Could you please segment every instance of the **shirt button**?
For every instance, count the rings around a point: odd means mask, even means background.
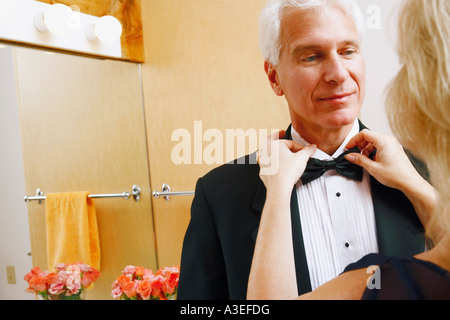
[[[351,245],[347,242],[345,244],[346,249],[347,248]]]
[[[337,193],[336,194],[337,197],[341,197],[341,193],[339,192]]]

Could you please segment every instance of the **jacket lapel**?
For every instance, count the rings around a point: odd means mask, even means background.
[[[424,251],[424,233],[423,228],[411,203],[403,193],[399,191],[385,186],[379,183],[374,177],[370,176],[370,181],[377,233],[377,238],[379,253],[403,258],[407,258]],[[410,159],[416,167],[422,165],[417,159]],[[370,130],[360,121],[360,131],[366,129]],[[375,153],[369,156],[372,158]]]
[[[296,190],[294,186],[292,193],[291,200],[291,217],[295,264],[296,266],[297,283],[299,295],[312,291],[311,286],[304,245],[301,225]],[[253,209],[261,213],[263,209],[266,197],[266,189],[263,182],[260,181],[254,200]],[[286,131],[286,135],[284,139],[292,140],[291,133],[291,126]],[[253,238],[256,243],[258,227],[253,234]]]
[[[424,251],[425,247],[425,240],[423,228],[412,205],[404,194],[397,190],[389,188],[379,183],[375,178],[371,177],[371,186],[377,232],[377,238],[379,253],[386,255],[402,258],[410,258],[415,255]]]

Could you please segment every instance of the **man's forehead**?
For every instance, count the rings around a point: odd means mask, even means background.
[[[342,9],[335,7],[319,8],[306,9],[298,8],[285,8],[281,21],[280,40],[283,45],[308,47],[319,46],[325,46],[331,43],[340,44],[351,43],[359,46],[360,40],[358,32],[352,19],[348,17]]]

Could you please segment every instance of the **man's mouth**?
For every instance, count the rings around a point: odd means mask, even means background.
[[[319,98],[320,101],[324,101],[334,103],[343,103],[348,101],[354,94],[355,93],[345,93],[341,94],[337,94],[325,97],[326,98]]]

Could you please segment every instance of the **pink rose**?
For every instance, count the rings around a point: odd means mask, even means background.
[[[64,282],[66,281],[70,274],[65,271],[60,271],[58,274],[61,281]]]
[[[157,275],[160,274],[164,276],[165,278],[169,273],[173,273],[178,274],[180,273],[179,267],[178,266],[174,266],[172,267],[168,267],[162,268],[158,270]]]
[[[127,275],[131,275],[135,273],[135,266],[129,265],[127,266],[126,266],[124,270],[122,272],[126,274]]]
[[[56,265],[56,270],[57,272],[61,271],[65,271],[67,267],[68,266],[64,263],[60,263]]]
[[[153,279],[154,275],[153,271],[149,269],[144,269],[143,275],[142,278],[145,279],[152,281],[151,280]]]
[[[39,274],[39,275],[43,277],[47,277],[50,273],[49,271],[44,271]]]
[[[81,288],[80,278],[73,275],[69,275],[69,276],[66,280],[65,284],[70,294],[77,294]]]
[[[81,272],[83,273],[90,272],[90,271],[95,268],[93,268],[87,264],[83,263],[79,263],[78,266]]]
[[[68,273],[72,273],[76,275],[81,273],[80,267],[77,265],[69,265],[66,270]]]
[[[64,287],[64,283],[62,282],[56,282],[51,284],[49,289],[49,293],[53,295],[57,295],[65,291]]]
[[[116,280],[113,284],[112,292],[111,292],[113,299],[117,299],[121,297],[124,292],[122,291],[120,283],[117,281]]]

